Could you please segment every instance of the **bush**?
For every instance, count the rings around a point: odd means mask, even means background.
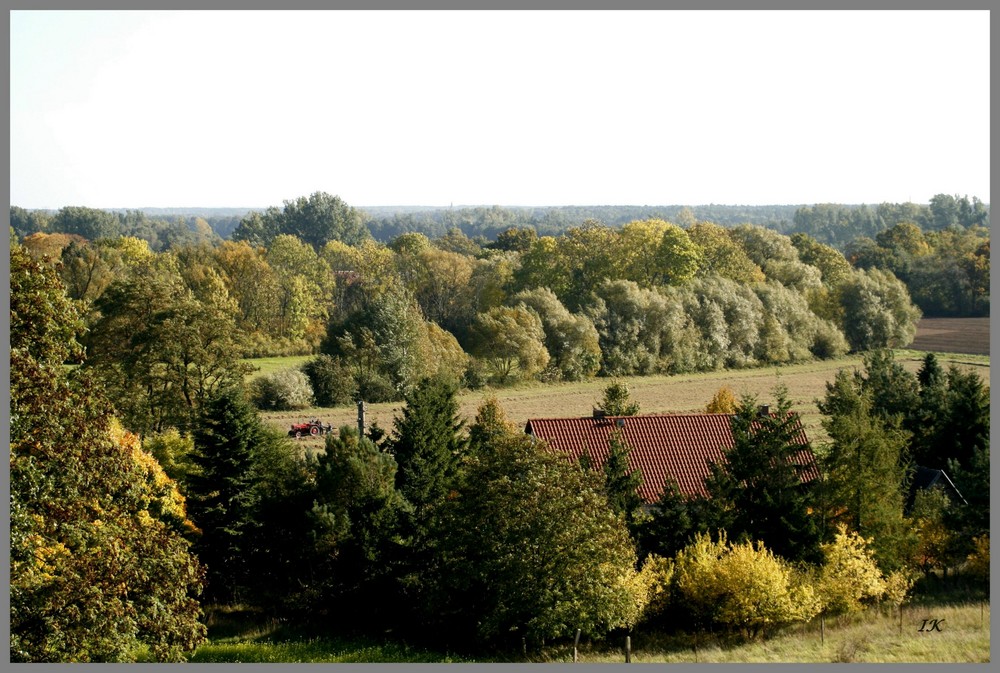
[[[849,532],[841,525],[834,541],[821,546],[825,559],[820,571],[817,586],[825,614],[843,614],[862,610],[866,605],[883,597],[889,587],[868,546],[868,542],[856,532]]]
[[[735,413],[738,405],[737,399],[731,388],[727,386],[722,386],[715,394],[712,399],[706,406],[706,413],[730,414]]]
[[[355,399],[356,385],[350,369],[340,359],[324,354],[320,354],[302,366],[302,371],[308,378],[313,391],[314,401],[317,406],[330,407],[349,404]]]
[[[291,410],[307,408],[313,404],[313,390],[308,377],[301,370],[290,369],[280,371],[254,379],[251,385],[251,397],[255,406],[262,410]]]
[[[749,542],[729,544],[723,532],[719,541],[713,542],[708,535],[698,534],[693,543],[677,554],[674,576],[674,603],[686,606],[696,624],[703,626],[717,625],[741,631],[750,638],[779,626],[799,621],[807,621],[818,613],[820,605],[813,588],[790,564],[768,550],[760,543]]]
[[[673,560],[651,553],[643,562],[638,574],[638,578],[643,591],[640,596],[641,622],[660,622],[669,617],[671,586],[675,568]]]
[[[967,560],[966,571],[970,577],[983,583],[988,587],[990,576],[990,543],[989,534],[977,537],[973,539],[974,549],[973,553],[968,556]]]

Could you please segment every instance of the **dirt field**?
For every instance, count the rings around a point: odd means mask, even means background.
[[[988,317],[982,318],[923,318],[918,324],[915,341],[908,347],[915,350],[951,353],[989,355],[990,330]]]
[[[806,432],[814,442],[825,441],[816,401],[825,395],[825,383],[833,379],[839,369],[861,369],[861,357],[845,357],[837,360],[814,362],[783,367],[715,372],[675,376],[660,376],[625,379],[632,396],[640,405],[641,413],[700,412],[722,386],[729,386],[738,397],[747,394],[756,395],[761,403],[773,402],[772,390],[780,383],[787,387],[794,410],[801,414]],[[478,407],[489,394],[495,394],[511,420],[522,428],[528,419],[584,416],[591,414],[610,380],[597,379],[586,382],[561,384],[538,384],[492,391],[486,390],[463,392],[459,398],[461,415],[471,424]],[[338,428],[343,425],[356,426],[356,407],[306,409],[300,412],[264,412],[262,417],[286,431],[292,423],[317,418]],[[391,432],[395,416],[400,415],[401,404],[368,404],[366,419]],[[942,355],[938,357],[945,368],[952,364],[976,371],[989,382],[989,361],[978,356]],[[923,353],[904,353],[895,358],[910,371],[916,372],[920,366]],[[324,447],[324,439],[308,437],[297,441],[305,450],[314,451]]]

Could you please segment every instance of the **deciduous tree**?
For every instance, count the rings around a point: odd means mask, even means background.
[[[12,662],[114,662],[130,660],[145,645],[158,661],[180,661],[206,638],[197,600],[204,573],[183,535],[189,533],[182,497],[154,460],[140,449],[138,438],[121,430],[100,388],[78,371],[70,376],[62,364],[82,354],[76,339],[82,323],[54,271],[33,261],[22,247],[14,243],[10,252],[10,647]]]

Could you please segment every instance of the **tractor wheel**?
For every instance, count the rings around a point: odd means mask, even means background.
[[[320,433],[320,428],[316,426],[314,426],[310,428],[310,434],[313,436],[318,436]]]
[[[295,438],[297,439],[301,439],[303,435],[302,436],[302,431],[298,430],[295,433]]]

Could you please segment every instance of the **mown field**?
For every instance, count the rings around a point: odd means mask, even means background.
[[[640,405],[641,413],[701,412],[721,387],[728,386],[739,396],[746,394],[756,395],[762,403],[773,400],[773,391],[778,384],[786,386],[794,409],[800,414],[809,437],[816,443],[825,440],[820,415],[815,403],[825,395],[825,385],[842,369],[855,370],[863,367],[862,357],[850,357],[771,368],[723,371],[672,376],[633,377],[625,379],[633,397]],[[488,395],[495,395],[513,422],[522,427],[529,419],[583,416],[591,414],[610,380],[600,378],[582,382],[548,384],[534,383],[508,388],[465,391],[459,394],[460,415],[471,424],[478,407]],[[313,408],[292,412],[263,412],[263,419],[286,431],[292,423],[317,418],[336,427],[356,424],[357,410],[353,405],[333,408]],[[988,382],[990,367],[988,355],[939,354],[939,358],[945,368],[953,364],[976,371]],[[385,430],[391,430],[396,416],[401,414],[402,403],[367,404],[367,421],[376,422]],[[924,353],[920,351],[897,351],[896,359],[914,373],[919,369]],[[298,439],[304,450],[315,451],[324,447],[323,437]],[[301,363],[301,358],[289,358],[288,367],[295,367]]]

